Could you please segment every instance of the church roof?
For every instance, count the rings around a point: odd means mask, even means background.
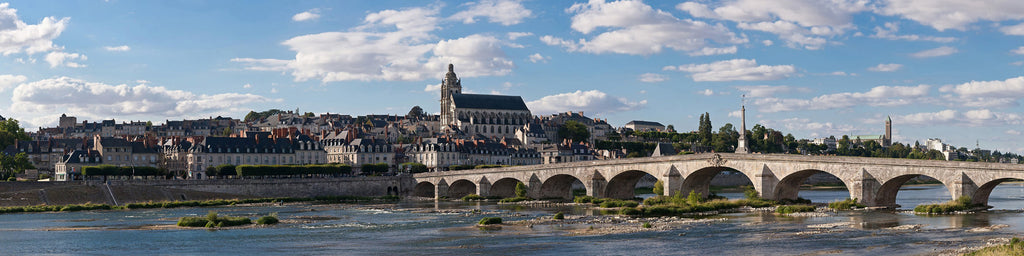
[[[515,110],[530,111],[520,96],[489,95],[475,94],[453,94],[452,99],[457,109],[458,108],[487,109],[508,110]]]

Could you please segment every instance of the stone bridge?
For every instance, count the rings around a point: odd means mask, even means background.
[[[994,187],[1003,182],[1024,178],[1024,165],[926,160],[854,157],[812,156],[781,154],[734,154],[722,153],[638,158],[484,169],[421,173],[413,175],[417,183],[413,192],[416,196],[440,198],[444,197],[457,198],[470,194],[489,196],[513,197],[516,183],[521,182],[526,185],[528,196],[534,198],[572,198],[572,183],[580,181],[589,196],[629,199],[634,197],[634,189],[638,180],[649,173],[664,184],[666,193],[673,195],[677,193],[689,194],[691,190],[708,196],[710,180],[718,173],[729,170],[740,172],[750,179],[760,196],[767,199],[797,199],[800,184],[812,174],[824,172],[837,177],[844,183],[851,197],[868,206],[895,206],[896,195],[900,187],[911,179],[922,175],[937,179],[947,188],[951,199],[969,195],[975,203],[986,204]]]

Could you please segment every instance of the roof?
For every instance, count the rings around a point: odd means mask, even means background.
[[[631,124],[636,125],[657,126],[665,126],[657,122],[635,120],[628,123],[627,124],[627,125]]]
[[[491,95],[473,94],[453,94],[452,99],[457,109],[458,108],[487,109],[512,110],[530,111],[520,96]]]
[[[652,157],[659,156],[668,156],[675,155],[677,154],[672,144],[668,143],[658,143],[653,153],[652,152]]]

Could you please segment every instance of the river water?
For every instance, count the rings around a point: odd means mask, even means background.
[[[394,255],[402,254],[511,255],[701,255],[780,255],[803,254],[876,255],[930,255],[963,247],[983,245],[987,239],[1008,237],[1024,233],[1024,182],[999,185],[990,196],[994,211],[970,215],[922,216],[897,212],[867,211],[844,212],[826,217],[782,217],[769,214],[741,213],[718,215],[728,220],[688,225],[674,230],[607,235],[567,236],[567,230],[581,227],[538,226],[485,231],[472,227],[482,216],[501,216],[507,221],[549,216],[558,210],[573,214],[594,214],[594,211],[575,207],[543,208],[499,206],[493,203],[433,202],[405,202],[395,205],[315,205],[303,204],[56,213],[0,214],[0,255],[42,254],[55,255],[69,254],[132,255],[168,254],[219,255],[273,254],[282,255]],[[276,212],[285,223],[263,228],[210,230],[167,228],[183,216],[204,216],[209,210],[224,215],[257,217]],[[947,201],[949,192],[941,185],[906,186],[900,191],[897,202],[907,208],[923,203]],[[847,197],[847,191],[823,190],[805,190],[799,195],[815,202],[837,201]],[[442,213],[429,211],[436,209],[481,209],[484,214]],[[970,229],[1003,224],[1009,227],[983,232],[974,232]],[[850,222],[850,224],[820,230],[809,225]],[[923,225],[919,230],[891,229],[902,225]],[[724,194],[728,197],[742,196],[738,194]]]

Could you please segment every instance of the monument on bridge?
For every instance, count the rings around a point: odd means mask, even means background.
[[[745,95],[743,95],[744,102],[741,106],[741,125],[739,133],[738,144],[736,148],[735,153],[742,154],[747,154],[751,153],[749,147],[747,146],[747,142],[745,136],[746,131],[745,120]]]

